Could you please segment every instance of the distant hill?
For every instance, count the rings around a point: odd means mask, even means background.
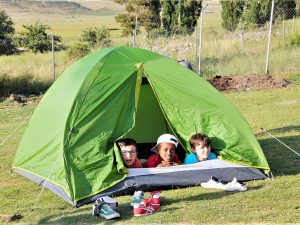
[[[46,14],[49,13],[74,13],[78,14],[83,13],[91,13],[94,11],[90,9],[83,6],[78,3],[70,1],[59,1],[55,0],[41,1],[19,0],[0,0],[0,8],[3,9],[9,13],[10,12],[34,12]]]

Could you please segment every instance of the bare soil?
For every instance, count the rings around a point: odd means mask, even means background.
[[[277,88],[282,88],[286,87],[292,83],[288,81],[281,78],[263,75],[246,75],[244,76],[235,76],[231,77],[227,76],[221,77],[223,76],[216,76],[206,80],[209,82],[217,89],[220,91],[237,91],[258,90],[265,90]]]

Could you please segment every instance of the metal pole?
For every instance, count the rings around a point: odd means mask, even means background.
[[[135,23],[134,36],[134,47],[138,47],[137,46],[136,40],[138,39],[136,39],[137,35],[137,16],[135,16]]]
[[[269,29],[268,42],[267,49],[266,64],[266,68],[265,72],[268,76],[269,70],[269,55],[270,47],[270,43],[272,28],[273,15],[274,7],[274,0],[272,0],[271,13],[270,20]]]
[[[294,34],[295,26],[295,16],[293,16],[293,23],[292,30],[292,34]]]
[[[132,32],[132,39],[133,37],[132,42],[132,46],[135,47],[135,29],[133,29]]]
[[[199,57],[198,61],[199,59],[198,64],[198,72],[200,76],[201,73],[201,59],[202,43],[202,38],[203,22],[203,13],[205,9],[208,5],[207,3],[201,10],[200,17],[200,27],[199,42],[199,50],[198,57]]]
[[[54,40],[53,35],[51,32],[51,36],[52,48],[52,56],[53,70],[53,81],[57,80],[56,79],[55,63],[54,46]]]
[[[195,41],[194,39],[195,43],[195,48],[196,52],[195,50],[196,62],[198,59],[198,47],[197,36],[198,32],[197,25],[196,25],[194,30],[195,32]]]
[[[244,36],[243,38],[244,30],[244,23],[242,23],[242,27],[241,38],[241,50],[243,55],[244,53],[244,43],[243,45],[244,41]]]
[[[283,34],[283,45],[285,45],[285,20],[283,20],[283,32],[282,30]]]

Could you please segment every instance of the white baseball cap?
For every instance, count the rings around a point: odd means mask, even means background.
[[[157,154],[156,146],[157,148],[158,144],[163,143],[169,143],[174,144],[177,149],[178,143],[178,142],[175,136],[170,134],[165,134],[161,135],[157,140],[157,144],[150,150],[156,152]]]

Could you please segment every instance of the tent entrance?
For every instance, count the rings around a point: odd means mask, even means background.
[[[173,133],[168,125],[168,124],[161,109],[154,93],[146,77],[143,77],[140,92],[137,112],[136,115],[135,127],[128,133],[127,133],[125,137],[132,138],[136,140],[139,146],[139,158],[146,158],[154,152],[149,151],[156,143],[158,137],[165,133]],[[185,150],[180,150],[179,156],[181,152],[185,155]]]

